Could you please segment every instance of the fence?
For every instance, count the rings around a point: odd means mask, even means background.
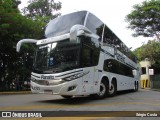
[[[160,89],[160,74],[156,74],[158,75],[154,75],[150,76],[151,80],[151,88],[156,89]]]

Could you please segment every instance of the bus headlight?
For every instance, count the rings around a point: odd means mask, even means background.
[[[49,83],[49,85],[56,85],[64,83],[65,81],[61,79],[57,79],[59,80],[52,80],[48,81]]]
[[[68,81],[74,80],[83,76],[89,73],[89,71],[81,73],[79,73],[75,74],[65,78],[63,78],[63,80]]]

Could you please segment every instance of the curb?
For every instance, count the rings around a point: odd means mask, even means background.
[[[153,89],[151,90],[156,91],[160,92],[160,89]]]
[[[16,91],[14,92],[10,91],[12,92],[0,92],[0,95],[10,95],[23,94],[31,94],[31,91],[18,91],[20,92]]]

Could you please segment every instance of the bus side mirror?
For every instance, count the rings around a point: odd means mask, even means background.
[[[76,41],[77,37],[77,36],[84,35],[88,36],[90,34],[91,36],[92,33],[89,29],[82,25],[77,25],[79,24],[72,26],[70,30],[70,41]]]
[[[24,43],[36,43],[38,41],[34,39],[23,39],[19,41],[16,46],[16,51],[19,52],[20,50],[21,45]]]
[[[70,40],[71,42],[76,41],[77,37],[77,26],[74,25],[70,30]]]
[[[97,48],[98,46],[99,48],[99,39],[100,39],[98,35],[92,33],[89,29],[82,25],[75,25],[71,27],[70,32],[70,41],[72,42],[76,42],[77,38],[77,36],[84,35],[90,37],[95,39],[91,42],[94,42]]]
[[[82,35],[85,33],[84,30],[90,31],[88,30],[87,29],[87,28],[82,25],[75,25],[71,27],[70,32],[70,40],[71,42],[75,42],[77,40],[77,36]]]

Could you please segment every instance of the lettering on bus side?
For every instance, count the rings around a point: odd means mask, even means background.
[[[125,62],[125,57],[117,52],[117,50],[115,50],[115,55],[117,59],[118,60],[122,62]]]
[[[124,62],[125,62],[125,57],[124,57],[118,53],[117,52],[116,56],[119,61]]]
[[[54,76],[50,75],[51,76],[47,76],[41,75],[41,79],[54,79]]]

